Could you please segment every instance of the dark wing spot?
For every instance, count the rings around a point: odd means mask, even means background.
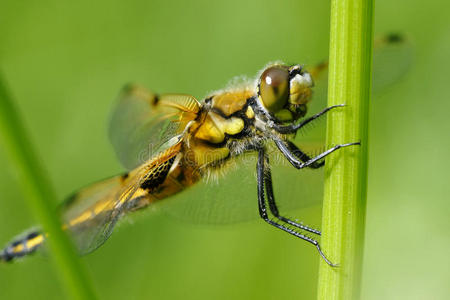
[[[151,106],[157,106],[159,101],[160,100],[159,95],[155,94],[153,99],[152,100],[151,104],[153,105]]]
[[[386,39],[388,43],[399,43],[404,42],[404,36],[398,33],[391,33],[387,35]]]

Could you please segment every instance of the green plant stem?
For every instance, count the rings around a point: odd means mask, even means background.
[[[361,141],[361,145],[342,149],[327,157],[325,172],[326,176],[322,227],[323,231],[322,246],[325,253],[332,262],[338,263],[339,267],[331,267],[321,260],[319,272],[318,299],[334,300],[341,299],[359,299],[360,290],[365,220],[367,180],[368,121],[369,103],[371,91],[372,50],[373,46],[373,8],[374,4],[372,0],[331,0],[331,11],[330,52],[328,106],[345,103],[347,107],[331,112],[328,117],[327,130],[327,145],[333,145],[343,143]]]
[[[72,246],[70,241],[61,228],[61,224],[55,211],[56,198],[46,174],[41,166],[40,162],[34,151],[22,122],[10,96],[5,83],[0,76],[0,133],[2,136],[1,144],[7,151],[11,160],[18,172],[20,182],[23,188],[24,194],[29,206],[48,234],[48,240],[53,255],[52,255],[73,298],[80,299],[95,299],[94,291],[76,252]]]

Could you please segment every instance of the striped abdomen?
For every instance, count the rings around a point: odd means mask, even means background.
[[[43,234],[36,231],[34,231],[29,233],[22,237],[20,237],[15,240],[0,253],[0,260],[5,261],[10,261],[14,258],[21,257],[34,252],[43,242],[45,238],[44,238]]]

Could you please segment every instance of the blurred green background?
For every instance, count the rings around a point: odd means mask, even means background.
[[[328,56],[329,2],[325,1],[80,1],[43,1],[3,1],[0,5],[0,64],[33,140],[61,199],[79,187],[122,170],[107,140],[106,125],[112,101],[125,83],[135,81],[159,92],[183,92],[202,98],[209,91],[223,87],[233,76],[244,74],[252,76],[269,61],[277,60],[313,64]],[[393,31],[408,33],[414,47],[415,58],[407,75],[377,98],[371,114],[369,188],[362,299],[448,299],[450,274],[449,196],[450,92],[448,85],[450,42],[449,4],[441,1],[379,1],[376,8],[375,35]],[[228,226],[197,226],[175,221],[158,214],[148,214],[132,220],[133,225],[122,225],[101,249],[84,258],[100,297],[106,299],[315,299],[319,256],[314,248],[259,221]],[[41,254],[14,264],[0,266],[0,299],[60,299],[65,296],[61,283],[48,257]],[[0,244],[6,243],[15,235],[35,223],[25,204],[14,169],[0,147]],[[320,206],[303,209],[299,216],[308,224],[320,226]],[[255,186],[250,185],[242,200],[256,202]],[[288,189],[279,192],[280,197],[292,197]],[[240,184],[240,178],[234,178],[234,184]]]

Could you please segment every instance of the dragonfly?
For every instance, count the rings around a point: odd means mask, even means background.
[[[212,93],[201,101],[190,95],[182,94],[156,94],[140,86],[131,84],[123,87],[110,121],[109,138],[119,159],[128,171],[120,175],[103,180],[81,189],[63,202],[58,211],[65,231],[69,233],[80,254],[87,254],[97,249],[110,237],[117,222],[130,213],[168,202],[165,208],[171,213],[185,216],[186,212],[191,212],[187,218],[192,218],[192,207],[200,208],[200,219],[220,223],[220,216],[226,213],[226,207],[239,207],[236,203],[247,199],[226,199],[221,205],[214,201],[217,191],[223,183],[211,188],[210,178],[218,180],[231,165],[245,168],[256,161],[256,215],[270,225],[315,246],[321,257],[331,266],[335,266],[324,254],[316,237],[320,237],[321,232],[281,213],[279,207],[280,200],[275,197],[270,161],[275,155],[294,170],[322,169],[325,156],[346,147],[357,147],[360,141],[350,141],[330,147],[314,156],[295,144],[296,134],[331,111],[346,109],[344,104],[326,107],[307,118],[307,114],[313,94],[314,83],[328,67],[326,62],[309,69],[297,64],[277,63],[268,64],[254,80],[245,80]],[[0,253],[0,261],[8,262],[35,252],[45,243],[48,234],[37,229],[15,238]],[[386,45],[394,45],[393,50],[386,46],[388,56],[398,52],[398,46],[402,39],[395,35],[390,35],[377,42]],[[194,188],[196,184],[205,190],[204,197],[186,197],[182,200],[176,195]],[[396,72],[390,72],[390,78],[380,82],[385,86],[405,70],[405,66],[397,64]],[[170,202],[168,198],[176,198],[181,204],[178,208]],[[240,213],[227,213],[239,219]],[[243,181],[251,179],[251,174],[247,173]]]

